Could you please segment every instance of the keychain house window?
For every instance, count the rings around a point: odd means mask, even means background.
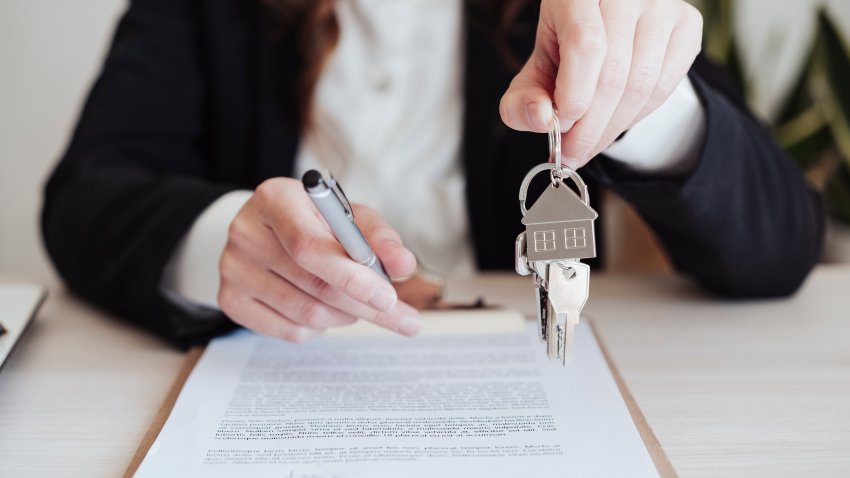
[[[556,260],[566,257],[576,259],[591,258],[596,256],[593,220],[597,219],[597,213],[566,185],[559,187],[547,187],[523,217],[522,222],[526,227],[526,237],[528,238],[527,261]]]
[[[565,229],[565,237],[566,249],[581,249],[586,247],[585,228],[569,228]]]
[[[543,252],[546,251],[552,251],[556,250],[555,230],[547,230],[545,231],[534,231],[534,237],[535,251]]]

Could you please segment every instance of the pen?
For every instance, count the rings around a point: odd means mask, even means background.
[[[385,279],[390,280],[379,260],[355,222],[351,205],[339,184],[327,170],[325,175],[315,170],[309,170],[302,176],[302,181],[307,193],[331,229],[333,234],[353,260],[372,269]]]

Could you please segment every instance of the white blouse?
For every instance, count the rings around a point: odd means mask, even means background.
[[[461,152],[463,105],[463,2],[459,0],[345,0],[336,5],[341,34],[339,44],[324,68],[313,97],[313,127],[301,140],[295,166],[296,178],[311,168],[328,167],[344,187],[349,200],[378,209],[426,268],[448,274],[463,274],[475,271],[466,210]],[[698,159],[697,149],[704,134],[704,113],[688,79],[684,80],[665,104],[630,130],[625,138],[607,150],[606,154],[638,171],[650,174],[669,174],[692,169]],[[252,191],[234,191],[219,198],[200,215],[172,258],[163,280],[163,292],[181,303],[217,307],[216,298],[219,285],[218,260],[226,242],[229,224],[250,196]]]
[[[327,167],[341,183],[349,199],[379,210],[390,225],[398,231],[407,247],[413,251],[424,266],[440,272],[470,272],[474,269],[465,207],[464,180],[460,155],[463,111],[462,90],[463,55],[462,36],[462,0],[349,0],[338,2],[336,9],[341,31],[339,46],[325,67],[317,86],[313,111],[313,128],[302,139],[294,173],[299,177],[308,169]]]

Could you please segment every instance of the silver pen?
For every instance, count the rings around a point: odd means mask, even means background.
[[[327,170],[325,175],[315,170],[309,170],[302,176],[302,182],[307,193],[348,255],[355,261],[370,268],[388,281],[390,280],[379,260],[355,222],[351,205],[341,188],[339,184]]]

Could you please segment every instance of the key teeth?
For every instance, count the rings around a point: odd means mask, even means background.
[[[557,325],[555,325],[554,330],[550,329],[547,335],[551,334],[553,337],[547,337],[547,353],[550,360],[556,360],[560,359],[560,350],[561,346],[560,341],[560,336],[559,329]]]
[[[556,333],[557,341],[557,354],[559,359],[563,359],[565,352],[564,340],[565,336],[565,332],[563,328],[558,324],[556,327],[557,335]]]
[[[548,315],[547,310],[548,305],[547,300],[547,295],[541,289],[542,285],[537,285],[535,289],[537,308],[538,336],[541,342],[545,344],[547,340],[547,327],[548,329],[547,319]]]

